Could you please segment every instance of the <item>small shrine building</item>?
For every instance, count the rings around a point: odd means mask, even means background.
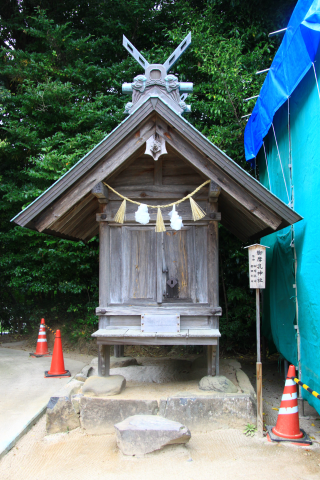
[[[191,109],[185,102],[187,94],[192,91],[193,84],[179,82],[177,76],[167,73],[192,41],[190,33],[163,65],[157,64],[150,65],[124,36],[124,46],[144,69],[144,74],[135,77],[134,82],[123,84],[123,93],[132,94],[132,101],[126,105],[127,118],[52,186],[13,219],[18,225],[61,238],[86,242],[99,234],[99,304],[96,309],[100,327],[93,335],[99,344],[99,375],[109,375],[110,346],[139,345],[207,345],[208,375],[219,374],[219,318],[222,313],[219,304],[219,222],[244,242],[251,242],[299,221],[301,217],[239,166],[191,125],[182,115]]]

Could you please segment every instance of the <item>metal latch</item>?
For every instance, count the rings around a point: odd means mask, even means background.
[[[167,284],[170,288],[174,288],[177,285],[178,281],[176,278],[172,277],[167,280]]]

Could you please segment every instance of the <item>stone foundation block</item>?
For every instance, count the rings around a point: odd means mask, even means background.
[[[244,422],[242,421],[255,422],[256,416],[255,404],[252,396],[247,394],[228,394],[216,393],[196,396],[192,397],[184,396],[171,397],[160,400],[159,415],[186,425],[190,428],[200,430],[210,428],[217,428],[222,423],[227,423],[231,425]]]
[[[140,400],[120,399],[108,397],[104,398],[84,396],[80,398],[80,419],[81,427],[89,434],[94,434],[98,435],[105,434],[114,433],[114,425],[133,415],[157,415],[158,411],[158,402],[155,400]]]

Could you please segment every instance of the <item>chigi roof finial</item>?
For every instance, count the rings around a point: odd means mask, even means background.
[[[124,83],[122,86],[122,93],[127,94],[132,94],[132,102],[127,103],[125,109],[125,113],[129,114],[133,113],[146,98],[152,95],[157,95],[163,98],[178,114],[189,113],[191,109],[190,105],[186,105],[185,100],[189,93],[193,92],[193,83],[189,82],[179,82],[177,76],[167,73],[191,44],[191,33],[189,33],[175,50],[168,58],[164,64],[149,64],[147,61],[125,36],[123,36],[123,46],[144,69],[145,73],[135,77],[133,83]]]

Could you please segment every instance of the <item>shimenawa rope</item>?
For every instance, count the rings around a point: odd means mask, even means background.
[[[179,200],[165,205],[152,205],[141,202],[134,201],[129,198],[124,196],[118,192],[110,186],[103,181],[104,185],[121,198],[124,200],[121,205],[114,218],[114,222],[123,224],[124,220],[127,201],[134,204],[139,205],[145,205],[149,208],[156,208],[157,210],[156,228],[155,229],[156,232],[164,232],[165,228],[161,210],[161,208],[167,208],[172,206],[177,205],[189,199],[192,212],[193,220],[196,221],[202,219],[206,214],[202,208],[194,201],[192,197],[202,188],[210,182],[210,180],[208,180],[198,187],[191,193]]]

